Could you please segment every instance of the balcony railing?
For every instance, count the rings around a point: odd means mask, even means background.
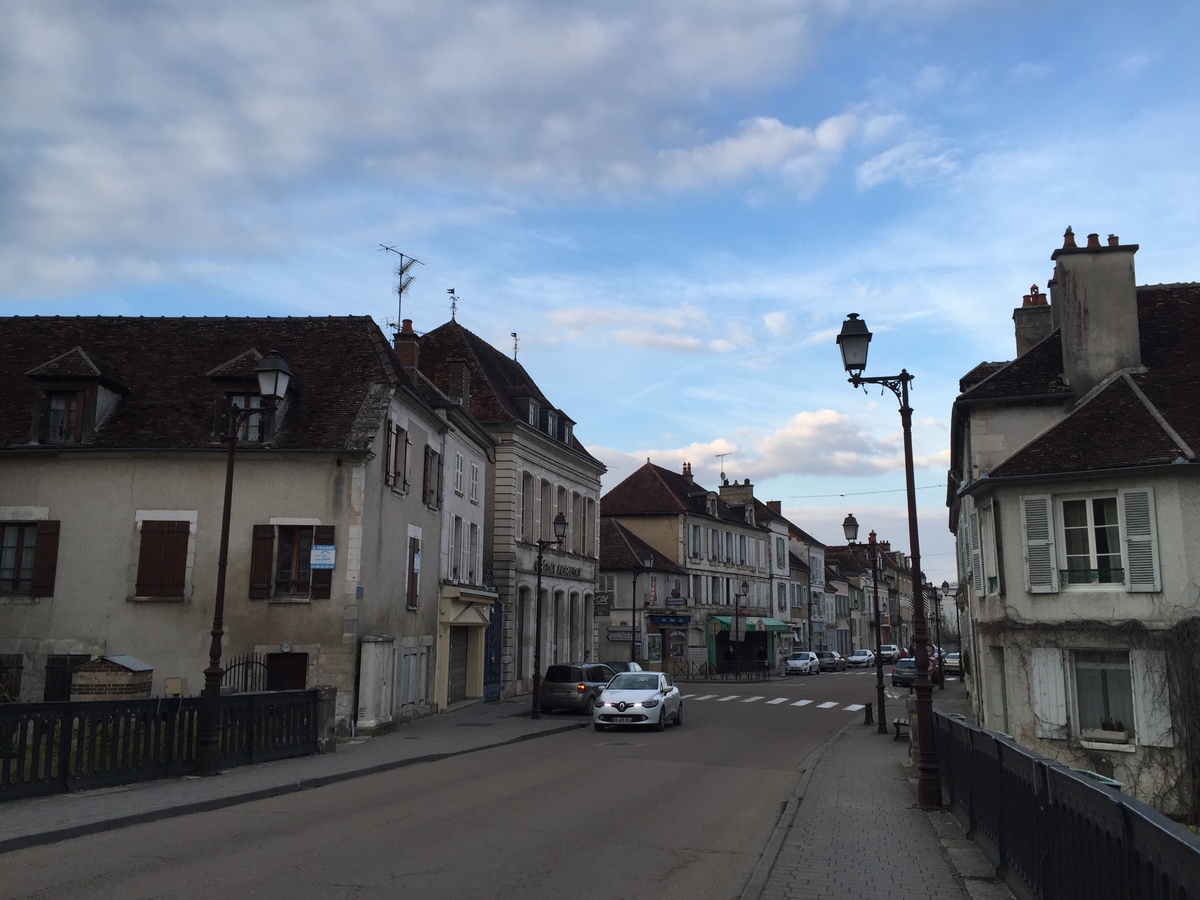
[[[1106,568],[1104,569],[1076,569],[1060,570],[1060,584],[1063,588],[1069,585],[1090,584],[1123,584],[1125,580],[1125,568]]]

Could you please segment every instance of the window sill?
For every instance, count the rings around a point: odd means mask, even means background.
[[[285,596],[274,597],[268,598],[267,602],[278,604],[309,604],[311,601],[311,597],[305,597],[297,596],[295,597]]]
[[[1128,753],[1132,753],[1136,752],[1136,745],[1130,742],[1120,743],[1082,739],[1082,737],[1079,741],[1080,746],[1086,749],[1104,751]]]
[[[29,595],[0,595],[0,605],[29,605],[36,604],[39,598]]]
[[[181,596],[166,597],[152,596],[142,596],[131,596],[127,598],[129,602],[140,603],[183,603],[186,598]]]

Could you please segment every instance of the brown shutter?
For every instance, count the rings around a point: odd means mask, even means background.
[[[333,570],[325,569],[311,570],[311,599],[330,599]],[[331,545],[335,543],[335,526],[315,526],[313,545]]]
[[[444,460],[441,454],[436,454],[437,458],[437,471],[436,494],[436,506],[440,508],[442,506],[443,498],[444,472]]]
[[[385,484],[389,486],[395,484],[395,461],[394,457],[396,449],[395,444],[395,438],[396,426],[390,419],[387,422],[385,444],[384,464],[385,476]]]
[[[275,528],[271,525],[253,525],[253,532],[249,592],[249,599],[268,599],[271,595]]]
[[[37,523],[31,592],[34,597],[52,597],[54,592],[60,531],[60,520],[44,520]]]
[[[188,544],[190,535],[190,523],[186,521],[143,521],[141,528],[141,538],[137,579],[135,590],[136,595],[145,597],[182,598],[184,594]]]
[[[406,598],[407,606],[411,609],[418,608],[418,580],[419,576],[416,565],[420,550],[420,540],[416,537],[409,537],[407,594]]]

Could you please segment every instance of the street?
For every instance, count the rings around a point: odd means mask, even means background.
[[[660,733],[618,729],[596,734],[582,716],[576,730],[236,807],[141,825],[6,855],[5,897],[105,898],[376,897],[737,897],[748,880],[797,781],[804,757],[851,720],[862,720],[861,704],[874,700],[873,669],[762,681],[684,685],[685,725]]]

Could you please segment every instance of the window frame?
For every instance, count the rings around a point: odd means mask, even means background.
[[[311,565],[311,548],[315,545],[336,545],[336,531],[334,526],[321,524],[315,520],[274,520],[267,524],[254,524],[252,533],[251,556],[248,590],[249,599],[288,603],[298,603],[331,599],[334,569],[313,569]],[[308,591],[279,590],[279,575],[283,562],[280,556],[284,528],[293,536],[303,529],[308,529]],[[296,559],[289,568],[289,575],[294,572]]]

